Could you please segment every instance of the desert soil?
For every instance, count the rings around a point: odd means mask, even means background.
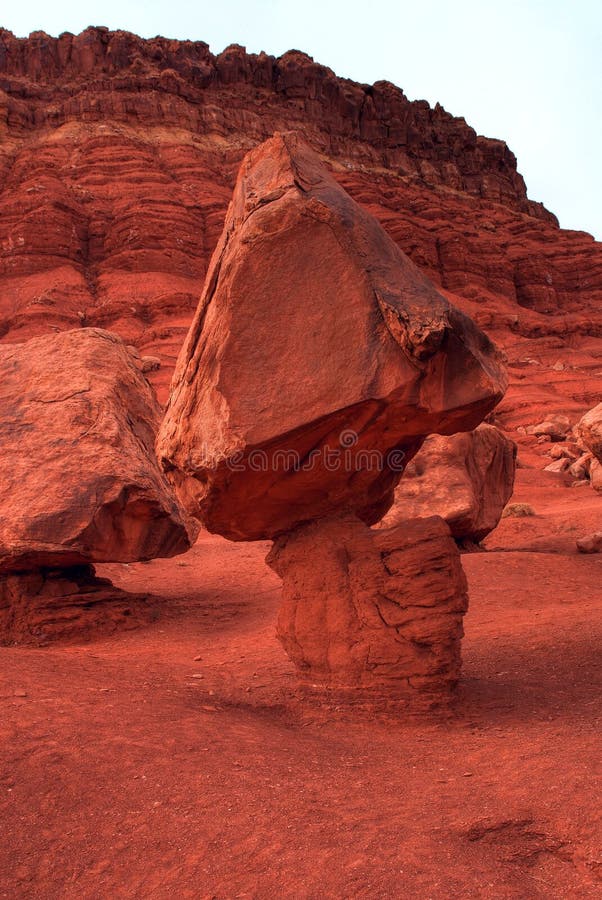
[[[488,552],[464,555],[472,604],[466,620],[463,679],[453,708],[413,714],[395,704],[372,707],[324,700],[301,692],[273,630],[279,595],[279,581],[263,562],[268,544],[233,544],[205,533],[192,551],[174,560],[97,567],[123,588],[153,593],[153,621],[141,628],[38,648],[5,648],[1,650],[0,898],[315,898],[554,898],[602,896],[601,752],[602,692],[602,557],[576,554],[574,539],[598,526],[601,498],[587,486],[571,488],[561,476],[521,467],[514,501],[531,503],[536,516],[505,519],[487,541]]]

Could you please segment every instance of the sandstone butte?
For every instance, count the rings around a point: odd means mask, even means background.
[[[164,402],[173,367],[194,312],[209,260],[220,235],[239,164],[247,151],[277,131],[300,130],[351,196],[378,219],[396,243],[446,295],[501,345],[508,355],[510,388],[497,413],[503,428],[538,422],[543,410],[556,409],[575,420],[598,401],[596,342],[602,332],[602,248],[588,234],[560,229],[554,215],[528,197],[513,154],[503,142],[479,136],[465,121],[423,101],[410,102],[398,87],[383,81],[370,86],[335,77],[333,71],[295,50],[276,58],[231,46],[215,57],[206,44],[139,37],[92,27],[81,34],[52,38],[40,31],[23,40],[0,30],[0,337],[9,342],[83,325],[109,328],[163,364],[150,375]]]
[[[271,539],[303,523],[350,509],[370,525],[390,507],[403,464],[414,454],[429,433],[465,431],[475,427],[502,398],[507,382],[497,350],[468,317],[453,308],[374,220],[329,175],[314,152],[295,133],[277,134],[244,158],[221,238],[211,261],[199,307],[178,361],[166,414],[156,443],[160,461],[189,509],[211,530],[234,540]]]
[[[116,335],[97,329],[79,329],[34,339],[24,344],[0,344],[0,432],[3,438],[0,463],[0,640],[28,639],[36,629],[41,637],[47,624],[63,617],[77,620],[76,607],[97,607],[100,601],[122,596],[107,580],[95,579],[92,563],[112,561],[129,562],[175,555],[189,549],[196,531],[181,510],[157,464],[153,446],[161,412],[152,389],[140,370],[140,364]],[[112,616],[109,603],[105,615]]]

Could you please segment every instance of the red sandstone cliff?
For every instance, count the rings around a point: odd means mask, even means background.
[[[464,121],[422,101],[409,102],[401,90],[384,81],[368,87],[341,78],[296,50],[277,59],[233,46],[214,57],[206,44],[163,39],[143,40],[131,34],[92,27],[76,37],[66,33],[56,40],[40,32],[22,40],[0,29],[0,337],[14,342],[54,330],[89,325],[114,329],[144,352],[161,357],[164,366],[154,377],[162,395],[196,304],[209,258],[220,232],[238,164],[248,149],[277,130],[298,129],[321,152],[343,186],[379,219],[402,249],[456,302],[508,349],[518,387],[533,355],[546,372],[536,402],[549,390],[559,391],[559,405],[591,405],[592,386],[588,378],[600,365],[602,246],[585,233],[560,230],[553,214],[529,199],[514,156],[503,142],[480,137]],[[528,406],[535,399],[528,377],[519,405]],[[563,363],[571,348],[572,364]]]

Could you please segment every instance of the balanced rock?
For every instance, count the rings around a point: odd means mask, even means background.
[[[161,413],[153,392],[120,338],[100,329],[82,329],[38,338],[23,344],[0,346],[0,573],[79,565],[103,561],[126,562],[180,554],[190,546],[189,525],[158,466],[154,453],[154,440]]]
[[[432,435],[428,437],[419,452],[408,465],[395,491],[394,505],[382,521],[382,527],[389,527],[404,519],[437,515],[446,521],[455,539],[464,544],[479,543],[497,526],[503,511],[513,492],[517,451],[515,443],[494,426],[483,423],[473,431],[450,436]]]
[[[473,429],[502,397],[507,381],[495,347],[467,317],[451,306],[369,215],[331,177],[318,158],[295,134],[278,134],[248,154],[242,165],[222,235],[211,262],[200,304],[176,368],[170,401],[157,444],[160,460],[190,511],[213,531],[235,540],[270,539],[305,522],[348,508],[369,524],[377,521],[389,507],[403,466],[431,432],[451,433]]]
[[[307,524],[277,539],[266,561],[283,578],[283,601],[277,627],[278,635],[304,683],[325,688],[359,688],[395,696],[420,691],[445,694],[456,682],[460,671],[460,642],[463,634],[462,619],[467,607],[467,588],[459,552],[446,524],[438,517],[401,522],[391,529],[371,529],[352,515]]]

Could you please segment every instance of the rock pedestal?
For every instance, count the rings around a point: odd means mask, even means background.
[[[94,566],[82,565],[59,569],[39,569],[31,572],[13,573],[0,577],[0,645],[23,644],[43,644],[58,638],[62,640],[110,633],[118,629],[131,628],[151,620],[154,615],[154,607],[148,597],[128,594],[113,585],[108,579],[96,577]]]
[[[503,396],[507,381],[499,353],[472,321],[455,309],[398,248],[377,222],[351,199],[296,134],[276,134],[243,160],[224,230],[211,262],[198,309],[176,367],[169,404],[156,442],[159,461],[187,510],[213,531],[233,540],[274,539],[268,562],[283,578],[284,601],[278,628],[283,645],[306,683],[388,694],[448,691],[458,678],[466,586],[455,544],[445,523],[438,518],[402,523],[392,530],[369,530],[391,507],[401,473],[430,433],[450,434],[475,428]]]
[[[324,689],[353,689],[386,696],[409,696],[419,691],[446,695],[458,680],[461,664],[460,645],[463,634],[462,619],[467,607],[467,585],[456,545],[445,522],[437,517],[400,522],[393,528],[373,530],[351,515],[314,522],[300,527],[276,541],[266,561],[283,579],[283,599],[277,626],[278,636],[305,684]]]

